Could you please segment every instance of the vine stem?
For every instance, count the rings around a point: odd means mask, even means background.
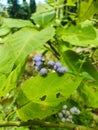
[[[33,120],[31,121],[26,122],[16,121],[4,121],[0,122],[0,127],[7,127],[14,126],[18,127],[25,126],[34,126],[45,127],[50,128],[48,127],[55,128],[66,128],[72,130],[98,130],[98,129],[94,128],[90,128],[88,127],[78,125],[69,123],[56,123],[46,122],[37,120]]]

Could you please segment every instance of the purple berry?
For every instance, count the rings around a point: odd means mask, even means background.
[[[41,76],[42,75],[46,75],[47,73],[47,69],[46,68],[42,68],[40,71]]]
[[[36,55],[33,59],[33,61],[38,62],[36,61],[41,61],[42,59],[42,54],[40,54]]]
[[[64,74],[66,71],[67,73],[67,71],[66,67],[59,67],[58,69],[57,67],[57,72],[60,73]]]
[[[52,67],[53,67],[55,63],[53,61],[49,61],[47,64]]]
[[[56,70],[60,67],[62,67],[62,66],[60,62],[56,62],[54,65],[54,70]]]
[[[57,67],[61,67],[62,66],[60,62],[56,62],[55,64]]]
[[[36,61],[35,65],[36,63],[36,66],[41,66],[42,64],[42,62],[40,61]]]

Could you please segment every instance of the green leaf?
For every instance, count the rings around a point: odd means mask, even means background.
[[[39,32],[40,31],[35,30],[32,28],[24,28],[11,35],[9,37],[8,36],[6,41],[5,39],[5,43],[3,47],[1,48],[0,49],[0,73],[7,75],[12,71],[14,64],[18,64],[24,59],[31,53],[36,50],[38,50],[44,46],[42,45],[53,37],[55,33],[55,29],[51,27],[49,27],[44,29]]]
[[[48,4],[38,4],[37,7],[37,13],[41,13],[46,12],[53,10],[55,10],[54,7]]]
[[[86,46],[90,46],[94,45],[92,46],[97,46],[98,38],[97,39],[98,32],[93,26],[88,23],[88,25],[85,21],[85,23],[79,24],[75,26],[73,25],[66,28],[59,28],[57,31],[57,37],[60,37],[63,41],[68,42],[73,45],[78,46],[84,46],[82,47]]]
[[[34,22],[42,27],[44,27],[52,21],[55,17],[55,11],[48,11],[50,12],[38,13],[33,14],[31,18],[35,21]]]
[[[98,0],[84,0],[86,1],[81,1],[80,6],[78,12],[78,18],[77,22],[82,22],[88,19],[92,18],[92,16],[98,12]]]
[[[20,63],[16,68],[17,69],[15,69],[10,73],[8,77],[5,81],[4,83],[3,81],[3,84],[0,88],[0,97],[4,96],[8,93],[11,92],[9,91],[16,87],[17,84],[20,76],[21,75],[23,70],[24,70],[24,65],[25,67],[26,60],[25,60],[21,62]],[[0,78],[0,80],[1,80],[1,79]]]
[[[3,21],[3,26],[6,26],[10,28],[17,28],[30,27],[34,27],[34,25],[28,20],[15,19],[9,18],[4,18]]]
[[[89,83],[85,82],[79,86],[78,91],[79,95],[83,100],[85,105],[89,107],[98,108],[98,86],[93,82],[87,82]]]
[[[8,44],[6,44],[1,48],[0,49],[0,73],[5,74],[3,75],[8,75],[11,71],[13,67],[14,63],[14,57],[15,59],[14,54],[11,48]]]
[[[53,37],[55,33],[55,29],[52,27],[48,27],[44,29],[40,31],[40,32],[31,28],[24,28],[18,31],[8,38],[10,39],[6,41],[6,45],[7,43],[13,51],[14,53],[14,59],[15,59],[14,61],[18,64],[21,60],[25,58],[31,53],[34,51],[39,49],[43,47],[43,44],[49,40]]]
[[[67,1],[66,5],[69,6],[75,6],[75,3],[78,1],[74,0],[67,0]]]
[[[80,75],[84,77],[86,79],[95,81],[94,80],[94,79],[91,75],[86,72],[82,72]]]
[[[2,86],[6,79],[6,76],[3,74],[1,74],[0,77],[0,88]]]
[[[39,75],[36,77],[30,79],[24,82],[24,83],[21,87],[21,89],[18,96],[17,101],[19,109],[18,108],[17,113],[19,117],[19,118],[25,121],[32,119],[37,119],[35,118],[41,119],[46,118],[46,117],[51,115],[55,113],[59,110],[59,106],[61,102],[65,101],[77,88],[81,82],[82,79],[80,78],[67,73],[66,74],[62,76],[58,76],[58,74],[56,73],[49,73],[48,76],[44,77],[43,77]]]
[[[69,69],[75,73],[81,73],[83,77],[83,73],[85,72],[88,73],[89,77],[88,78],[90,78],[90,80],[92,76],[92,81],[94,78],[98,83],[98,73],[94,66],[92,64],[87,58],[87,60],[83,59],[85,60],[81,59],[81,58],[76,52],[69,50],[67,51],[65,51],[63,56],[64,60],[67,65]],[[86,77],[85,76],[84,74],[84,78],[86,78],[87,78],[87,75],[86,73]]]
[[[11,30],[7,27],[4,27],[0,28],[0,36],[4,36],[8,34],[10,31]]]

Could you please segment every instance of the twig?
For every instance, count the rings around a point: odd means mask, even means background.
[[[46,122],[37,120],[34,120],[26,122],[16,121],[4,121],[0,122],[0,127],[7,127],[14,126],[18,127],[25,126],[29,126],[27,127],[34,126],[45,127],[50,128],[48,127],[61,128],[66,128],[72,130],[98,130],[98,129],[94,128],[84,127],[86,126],[81,126],[76,124],[66,123],[56,123]]]

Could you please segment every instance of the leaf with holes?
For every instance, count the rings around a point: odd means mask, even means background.
[[[57,73],[51,73],[47,75],[49,76],[43,77],[39,75],[36,77],[30,79],[24,82],[24,83],[21,87],[17,100],[18,106],[17,115],[18,113],[19,118],[25,121],[36,118],[41,119],[46,118],[46,117],[51,115],[55,113],[59,110],[59,106],[61,102],[65,101],[77,88],[80,84],[82,79],[80,78],[67,73],[67,74],[60,76],[59,77]]]

